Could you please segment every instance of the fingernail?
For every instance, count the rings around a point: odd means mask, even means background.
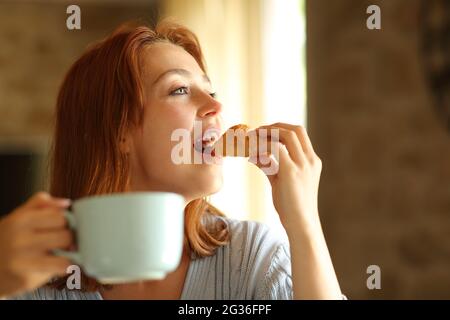
[[[58,203],[62,205],[63,206],[69,206],[71,203],[71,199],[63,198],[59,199],[58,198]]]

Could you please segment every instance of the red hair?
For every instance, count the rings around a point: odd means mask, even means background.
[[[120,192],[127,192],[129,184],[129,164],[127,156],[119,146],[121,137],[131,128],[141,124],[144,102],[141,74],[141,58],[146,47],[157,42],[164,41],[180,46],[194,57],[201,69],[207,74],[199,41],[194,33],[182,26],[166,20],[158,23],[154,29],[142,25],[134,26],[128,24],[120,27],[105,39],[89,48],[72,66],[66,75],[59,92],[56,108],[56,124],[51,158],[50,191],[53,196],[75,199],[85,196]],[[217,247],[226,244],[230,238],[225,225],[218,229],[210,229],[202,220],[207,211],[213,215],[222,216],[224,215],[204,199],[198,199],[189,203],[185,209],[185,240],[194,256],[203,257],[213,255]],[[85,275],[82,279],[82,290],[91,291],[99,289],[101,285],[93,279]],[[61,278],[49,285],[60,289],[65,287],[65,278]]]

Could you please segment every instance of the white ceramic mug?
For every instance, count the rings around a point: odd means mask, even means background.
[[[140,280],[161,279],[178,267],[182,255],[184,228],[184,198],[178,194],[166,192],[143,192],[139,193],[125,193],[87,197],[74,201],[71,212],[66,212],[66,217],[71,228],[75,231],[77,242],[78,251],[55,250],[53,254],[69,258],[76,264],[83,268],[86,274],[95,278],[101,283],[122,283]]]

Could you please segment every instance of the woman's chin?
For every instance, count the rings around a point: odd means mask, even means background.
[[[222,188],[223,184],[223,176],[221,168],[215,168],[209,167],[199,171],[193,179],[191,183],[192,189],[196,190],[198,194],[200,194],[199,198],[201,197],[208,196],[212,194],[217,193]]]

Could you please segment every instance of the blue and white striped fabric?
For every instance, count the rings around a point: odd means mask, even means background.
[[[266,300],[292,299],[293,295],[292,286],[290,253],[288,243],[265,225],[257,222],[223,219],[229,226],[231,237],[230,243],[219,248],[213,256],[204,258],[195,259],[191,261],[186,277],[181,297],[184,300],[195,300],[199,299],[214,300],[226,300],[230,299],[243,300],[259,299]],[[42,287],[34,291],[9,299],[43,300],[47,299],[56,300],[102,300],[100,292],[84,292],[80,290],[57,290],[46,287]]]

